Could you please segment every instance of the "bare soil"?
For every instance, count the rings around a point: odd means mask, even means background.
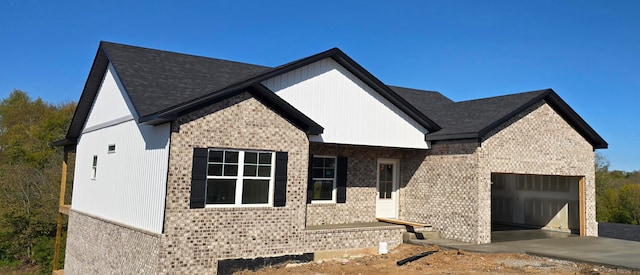
[[[290,264],[261,269],[256,271],[245,270],[234,274],[239,275],[264,275],[287,274],[332,275],[363,274],[457,274],[480,273],[494,273],[517,274],[525,273],[534,274],[639,274],[630,270],[610,268],[528,255],[524,254],[485,254],[471,253],[459,250],[451,250],[441,249],[437,246],[427,247],[402,244],[385,255],[374,255],[359,257],[346,257],[338,259],[299,264]],[[435,253],[401,266],[396,265],[398,261],[428,251],[436,251]]]

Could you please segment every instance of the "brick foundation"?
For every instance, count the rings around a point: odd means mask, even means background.
[[[310,230],[304,230],[305,238],[305,246],[308,251],[313,252],[317,251],[338,250],[358,248],[378,247],[379,242],[387,242],[389,249],[395,248],[402,243],[402,233],[405,232],[404,226],[385,226],[381,227],[372,227],[362,228],[340,229]]]
[[[160,236],[152,233],[147,233],[141,230],[106,221],[95,217],[71,210],[69,216],[68,231],[64,274],[156,274],[160,243]]]

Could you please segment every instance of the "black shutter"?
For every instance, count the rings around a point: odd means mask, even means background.
[[[286,192],[287,178],[287,174],[288,152],[276,152],[275,182],[274,191],[274,198],[273,205],[276,207],[282,207],[286,205]]]
[[[208,149],[204,148],[194,148],[192,167],[192,178],[191,185],[190,204],[190,208],[205,208],[207,168],[208,154]]]
[[[311,154],[309,154],[308,171],[308,177],[307,196],[307,204],[311,203],[313,196],[313,182],[312,178],[313,178],[312,174],[313,166],[313,155]]]
[[[337,159],[336,183],[337,191],[337,203],[346,203],[346,194],[347,172],[347,157],[338,156]]]

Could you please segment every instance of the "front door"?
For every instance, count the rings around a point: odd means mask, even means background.
[[[394,159],[379,159],[377,163],[377,187],[376,210],[376,217],[381,218],[397,218],[398,202],[398,166],[399,161]]]

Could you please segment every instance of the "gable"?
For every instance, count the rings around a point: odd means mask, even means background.
[[[574,171],[579,166],[581,171],[593,170],[593,146],[547,102],[541,101],[501,125],[490,132],[482,143],[482,149],[492,172],[555,175],[560,171]]]
[[[86,120],[83,132],[90,131],[134,119],[135,113],[132,105],[110,63],[107,69],[104,76]]]
[[[330,143],[409,148],[429,148],[428,142],[424,141],[424,135],[429,131],[415,121],[375,90],[331,58],[326,58],[263,81],[262,84],[274,92],[280,97],[325,128],[322,134],[310,137],[311,141]]]

